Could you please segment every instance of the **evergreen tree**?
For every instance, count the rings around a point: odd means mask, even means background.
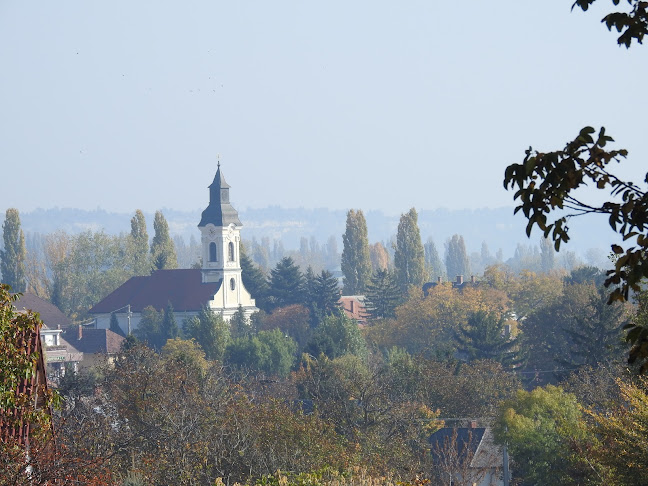
[[[140,340],[146,343],[150,347],[159,351],[164,344],[162,339],[161,328],[162,321],[164,316],[162,312],[158,312],[154,307],[148,306],[142,310],[141,317],[138,327],[134,331],[135,336]]]
[[[470,360],[477,360],[488,359],[496,361],[508,368],[513,368],[521,364],[524,360],[524,356],[519,349],[519,343],[511,339],[505,331],[505,320],[503,316],[498,316],[491,312],[479,311],[470,315],[466,326],[460,329],[456,336],[459,351],[466,353]]]
[[[427,277],[425,266],[424,249],[421,240],[420,231],[418,225],[418,217],[416,209],[412,208],[406,213],[401,216],[397,233],[394,257],[394,264],[397,283],[405,292],[410,285],[421,286]]]
[[[443,277],[444,273],[444,267],[440,258],[435,244],[431,237],[429,238],[424,246],[425,260],[428,271],[430,278],[434,279],[438,277]]]
[[[312,297],[312,302],[316,304],[318,309],[326,316],[337,314],[340,309],[339,303],[340,297],[340,293],[337,279],[328,270],[322,270],[321,274],[317,275],[315,278],[315,292]]]
[[[160,341],[163,347],[169,339],[174,339],[179,337],[179,329],[176,320],[173,307],[169,301],[166,308],[165,307],[163,318],[160,327],[161,339]]]
[[[147,275],[150,271],[151,265],[149,258],[149,241],[144,213],[138,209],[131,220],[131,229],[129,243],[132,262],[132,270],[134,275],[139,276]]]
[[[231,337],[235,339],[242,337],[246,337],[250,334],[252,329],[251,326],[250,321],[246,316],[243,308],[240,304],[239,307],[231,318],[229,322],[230,326],[230,331]]]
[[[247,254],[245,247],[241,244],[240,249],[241,276],[244,286],[250,292],[251,297],[255,299],[256,306],[264,311],[268,311],[268,297],[269,287],[266,277],[259,267],[255,265]]]
[[[283,307],[288,305],[305,303],[306,294],[304,277],[299,268],[290,257],[283,257],[277,264],[275,268],[271,270],[269,295],[271,299],[269,303],[272,308]]]
[[[449,279],[453,279],[457,276],[461,275],[468,276],[470,273],[470,267],[463,236],[456,234],[446,243],[446,253],[445,257],[447,274]]]
[[[370,279],[372,269],[369,248],[367,227],[365,218],[361,210],[354,211],[352,208],[347,214],[346,229],[343,235],[343,249],[341,257],[341,269],[344,275],[344,291],[345,295],[357,295],[363,293]]]
[[[191,339],[195,339],[205,352],[206,357],[211,360],[222,360],[227,345],[230,339],[230,330],[229,325],[220,314],[216,314],[213,310],[206,306],[203,306],[198,315],[186,321],[184,326],[185,336]]]
[[[168,224],[161,211],[155,211],[154,228],[155,233],[152,242],[151,247],[152,265],[154,270],[167,269],[173,269],[177,268],[177,258],[174,244],[170,237]]]
[[[6,212],[6,217],[3,226],[3,233],[4,249],[0,251],[0,269],[2,276],[2,282],[11,286],[13,292],[24,292],[26,288],[25,268],[26,252],[24,233],[22,232],[18,209],[10,208]]]
[[[113,332],[114,332],[123,337],[125,337],[125,335],[119,324],[117,316],[118,315],[114,312],[111,314],[110,325],[109,329]]]
[[[371,319],[390,318],[395,317],[395,309],[400,303],[402,299],[400,290],[392,273],[387,270],[378,270],[373,276],[366,292],[366,307],[368,315]]]

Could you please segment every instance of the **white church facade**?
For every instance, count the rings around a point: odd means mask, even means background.
[[[179,325],[186,319],[196,316],[205,305],[228,320],[241,306],[248,317],[257,310],[254,300],[243,285],[240,258],[240,233],[242,226],[237,212],[230,203],[229,196],[230,187],[223,178],[219,163],[215,179],[209,187],[210,195],[209,205],[203,212],[198,228],[201,232],[202,254],[202,269],[157,270],[148,276],[133,277],[93,307],[89,312],[96,320],[96,327],[102,329],[110,328],[111,316],[114,312],[125,335],[137,329],[143,309],[149,306],[162,311],[170,302]]]

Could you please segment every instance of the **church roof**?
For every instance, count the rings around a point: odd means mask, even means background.
[[[133,277],[93,307],[89,312],[94,314],[109,313],[119,310],[125,312],[122,308],[130,304],[132,312],[141,312],[146,306],[151,306],[159,310],[164,309],[170,301],[175,312],[190,311],[197,311],[215,296],[221,285],[221,281],[210,283],[202,283],[202,274],[200,269],[177,269],[175,270],[157,270],[149,276],[143,276]]]
[[[199,227],[203,227],[210,223],[218,227],[233,224],[237,226],[242,226],[237,212],[229,202],[229,191],[230,187],[226,182],[220,168],[219,164],[214,180],[209,187],[210,191],[210,202],[208,207],[203,211]]]

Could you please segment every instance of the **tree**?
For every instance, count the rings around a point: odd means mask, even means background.
[[[339,303],[340,297],[340,293],[337,280],[328,270],[323,270],[320,274],[314,277],[313,283],[308,302],[312,305],[311,313],[318,315],[320,319],[324,317],[336,314],[340,311],[340,307]]]
[[[435,245],[432,238],[429,238],[424,246],[425,260],[428,271],[431,278],[441,277],[445,274],[442,263]]]
[[[382,243],[378,242],[370,245],[370,255],[372,266],[373,272],[380,270],[387,270],[390,266],[390,257],[388,251]]]
[[[121,336],[125,337],[124,333],[119,324],[117,315],[114,311],[111,315],[110,321],[110,325],[109,329],[113,332],[114,332]]]
[[[446,252],[445,259],[448,278],[453,279],[455,276],[462,275],[466,276],[470,274],[470,265],[464,241],[463,236],[456,234],[446,242]]]
[[[506,368],[512,369],[520,365],[524,359],[523,354],[519,348],[519,343],[512,339],[509,333],[505,332],[505,319],[503,315],[498,315],[492,312],[478,311],[469,315],[465,328],[461,328],[456,336],[458,343],[458,351],[465,353],[470,360],[490,359],[500,363]]]
[[[576,398],[560,388],[549,385],[544,388],[537,388],[530,392],[519,390],[515,399],[506,401],[501,405],[495,428],[496,442],[507,445],[514,463],[513,469],[521,485],[565,484],[586,484],[598,477],[597,472],[578,451],[577,445],[588,436],[583,416]]]
[[[131,220],[131,229],[129,243],[131,248],[130,253],[132,260],[132,270],[134,275],[139,276],[150,274],[151,264],[149,257],[149,240],[147,231],[146,222],[143,212],[138,209]]]
[[[371,262],[366,221],[362,211],[350,209],[347,214],[346,229],[342,237],[343,241],[343,249],[341,259],[341,269],[344,275],[344,291],[345,295],[358,295],[363,293],[369,281],[371,274]]]
[[[317,357],[322,353],[331,359],[348,354],[363,355],[367,353],[366,344],[358,327],[357,323],[349,318],[344,314],[340,314],[325,317],[316,329],[311,339],[304,350],[311,355]]]
[[[418,216],[415,209],[411,208],[408,212],[402,215],[399,222],[396,240],[394,259],[395,274],[397,282],[403,291],[406,291],[410,285],[421,286],[424,282],[426,278],[424,251],[421,241],[420,232],[418,225]]]
[[[250,293],[255,302],[257,307],[266,311],[269,310],[267,305],[268,293],[269,289],[267,279],[265,275],[258,266],[254,264],[247,254],[246,249],[244,245],[240,245],[240,253],[241,275],[244,286]]]
[[[257,335],[240,337],[233,340],[226,348],[224,360],[225,364],[256,371],[261,371],[273,376],[287,377],[295,360],[297,345],[293,339],[284,335],[278,328],[270,331],[260,331]]]
[[[402,295],[400,290],[392,273],[385,269],[374,272],[366,292],[366,306],[367,312],[371,319],[376,319],[391,318],[395,317],[395,310],[402,300]]]
[[[617,38],[618,45],[623,45],[628,49],[631,45],[633,40],[641,44],[644,36],[648,31],[648,11],[644,2],[637,0],[628,0],[627,2],[631,7],[630,12],[613,12],[605,16],[602,20],[610,31],[614,28],[622,34]],[[576,0],[573,5],[572,9],[577,6],[586,12],[596,0]],[[613,0],[614,5],[618,5],[621,0]]]
[[[551,243],[548,238],[541,238],[540,243],[540,266],[542,271],[546,273],[554,269],[555,265],[555,252]]]
[[[178,338],[179,336],[179,329],[176,320],[174,311],[171,302],[168,302],[163,314],[162,321],[160,325],[161,343],[161,347],[165,345],[168,340]]]
[[[10,285],[14,292],[24,292],[26,288],[25,269],[26,251],[24,234],[21,227],[18,209],[10,208],[6,210],[6,217],[2,227],[3,229],[3,235],[4,249],[0,251],[0,271],[2,278],[2,282]]]
[[[140,340],[146,343],[150,347],[159,351],[165,343],[163,340],[161,330],[161,325],[163,318],[163,313],[157,311],[153,306],[148,306],[142,310],[140,320],[138,325],[133,334]]]
[[[205,352],[207,359],[214,360],[222,360],[225,350],[230,338],[230,332],[229,325],[220,314],[217,314],[207,306],[203,306],[197,315],[185,322],[184,329],[186,337],[195,339]]]
[[[232,338],[247,337],[252,332],[250,320],[246,316],[245,312],[241,304],[236,312],[232,316],[229,322],[230,330],[230,334]]]
[[[303,304],[305,299],[304,278],[299,268],[294,262],[291,257],[283,257],[271,271],[270,280],[269,301],[272,308],[281,307],[294,304]]]
[[[311,320],[309,309],[303,305],[297,304],[275,309],[272,314],[263,316],[260,320],[259,327],[260,330],[268,330],[279,329],[285,334],[293,338],[297,343],[300,350],[306,345],[312,335],[313,329],[310,324]]]
[[[151,253],[153,269],[172,269],[177,268],[177,258],[174,244],[170,237],[168,224],[161,211],[156,211],[154,221],[154,229],[155,233],[152,242],[150,251]]]

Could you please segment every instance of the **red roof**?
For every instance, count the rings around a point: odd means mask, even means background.
[[[73,344],[75,348],[83,353],[92,354],[102,353],[113,354],[118,353],[125,338],[114,332],[108,329],[101,329],[83,328],[80,333],[78,327],[70,327],[65,331],[64,335],[66,341]]]
[[[119,310],[130,304],[132,312],[141,312],[147,305],[159,310],[164,309],[170,301],[175,311],[197,311],[215,296],[221,285],[221,281],[213,283],[202,283],[202,274],[200,269],[180,269],[176,270],[157,270],[149,276],[133,277],[93,307],[89,312],[94,314],[109,313]]]

